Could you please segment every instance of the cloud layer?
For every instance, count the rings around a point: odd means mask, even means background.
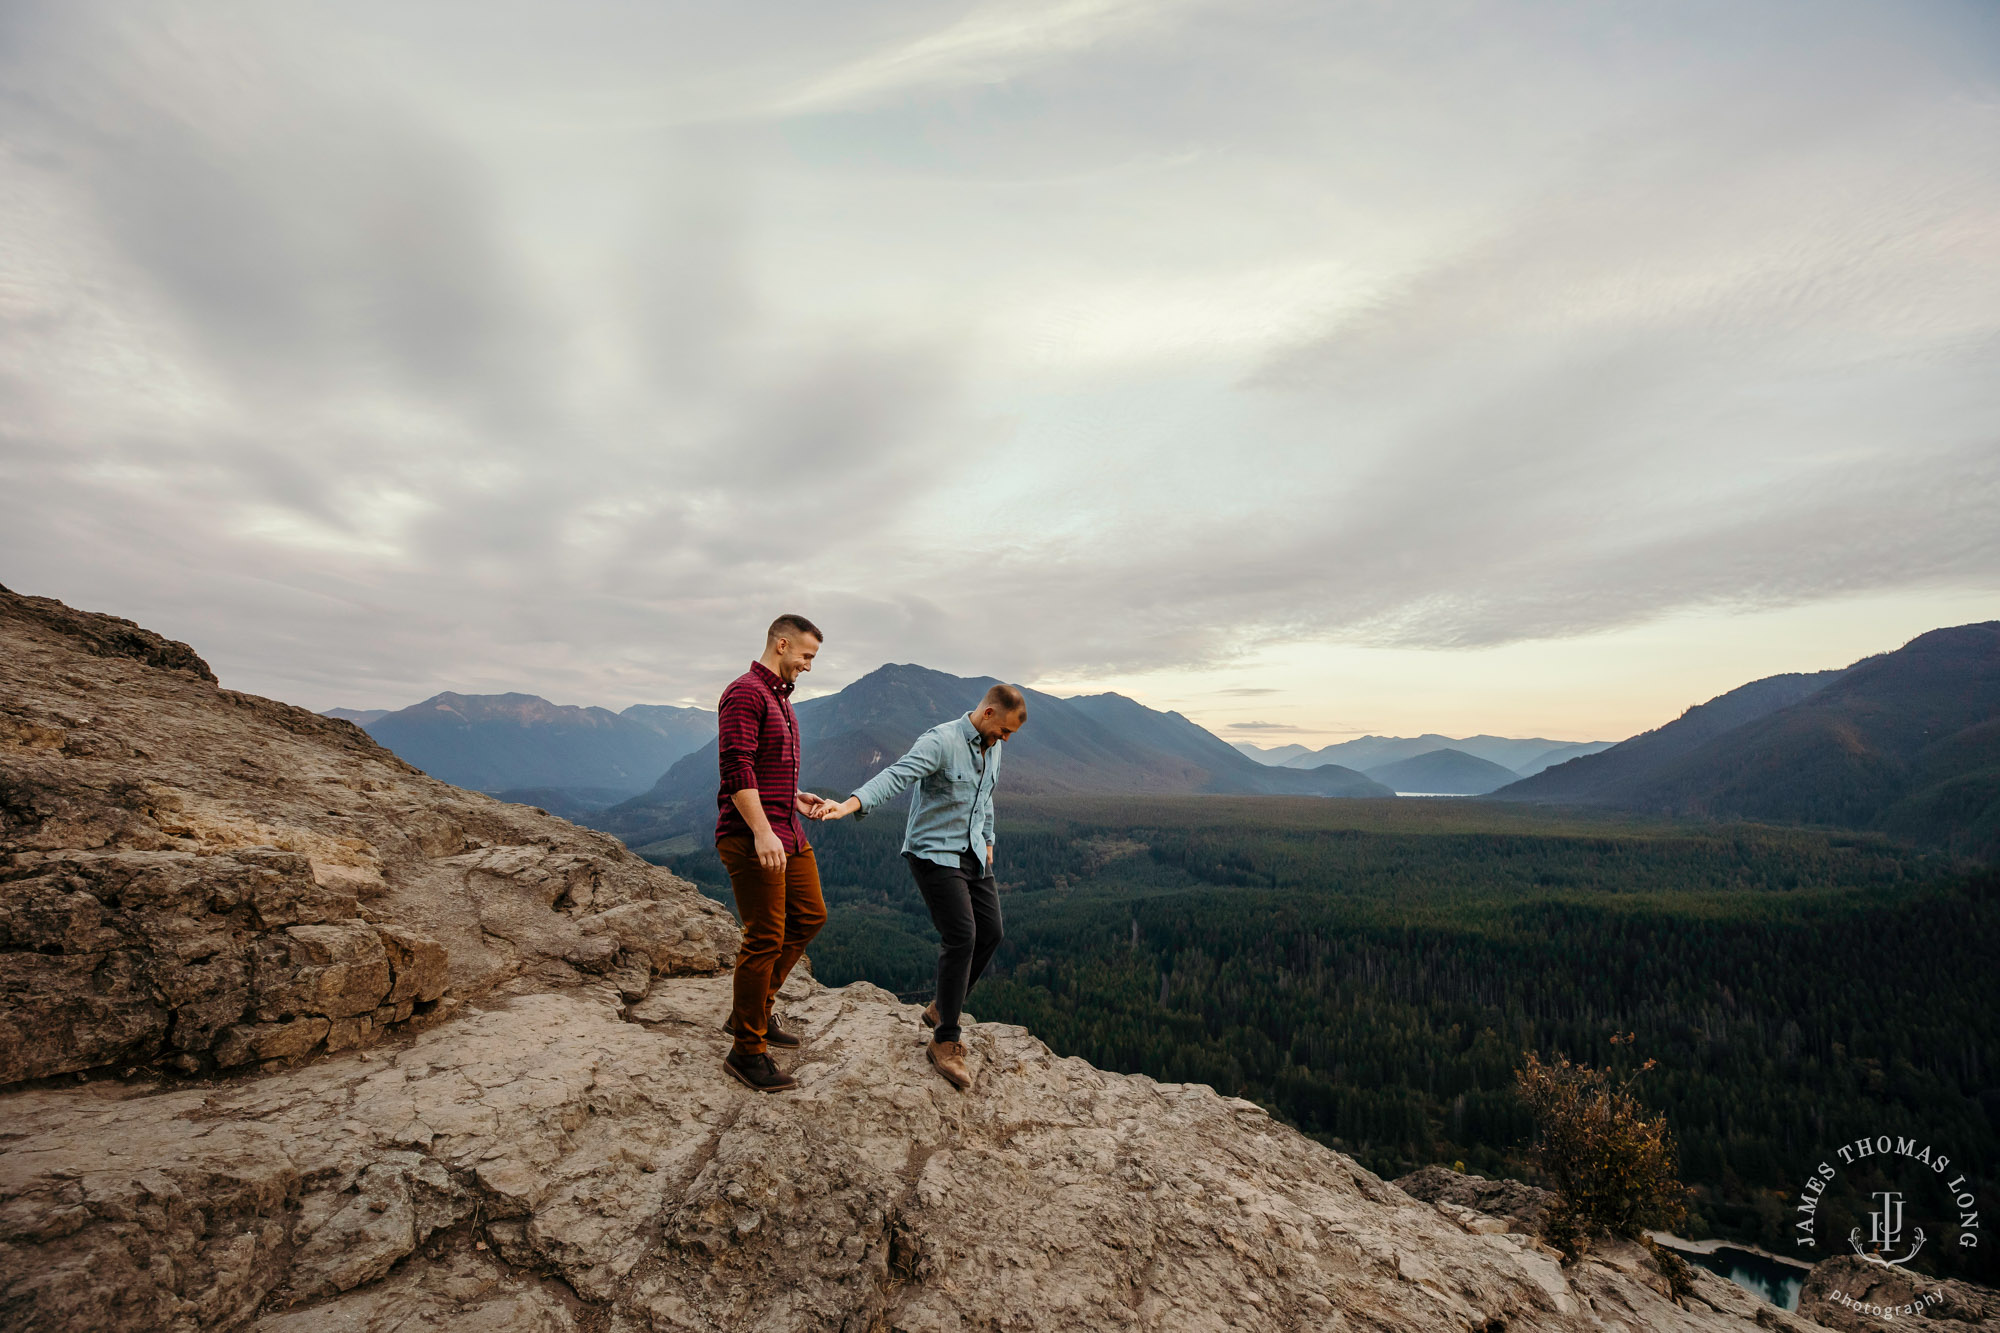
[[[1701,608],[1790,605],[1899,588],[2000,588],[2000,173],[1995,20],[1978,7],[1711,6],[1664,13],[1287,5],[1063,3],[680,14],[657,7],[12,6],[1,34],[0,581],[131,616],[201,644],[231,683],[316,705],[403,703],[439,688],[525,688],[579,702],[707,699],[776,610],[804,610],[830,629],[828,685],[892,659],[1033,679],[1232,661],[1269,644],[1321,640],[1449,649],[1587,634]]]

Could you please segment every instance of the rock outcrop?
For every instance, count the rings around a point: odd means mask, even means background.
[[[795,1093],[763,1098],[720,1076],[732,925],[722,910],[605,837],[423,778],[346,724],[221,689],[193,651],[127,624],[0,591],[0,1051],[0,1327],[46,1330],[531,1331],[1103,1329],[1732,1330],[1813,1328],[1706,1274],[1677,1302],[1642,1249],[1609,1250],[1566,1268],[1530,1235],[1494,1226],[1446,1187],[1425,1203],[1214,1090],[1103,1073],[1003,1024],[969,1027],[976,1088],[961,1095],[928,1069],[915,1009],[866,984],[827,990],[801,974],[786,993],[787,1018],[806,1034]]]
[[[1539,1236],[1549,1208],[1556,1197],[1551,1191],[1509,1179],[1492,1179],[1458,1172],[1433,1164],[1396,1180],[1394,1184],[1412,1197],[1439,1207],[1440,1211],[1461,1219],[1469,1230],[1500,1231]]]
[[[1975,1330],[2000,1329],[2000,1292],[1958,1280],[1939,1280],[1851,1254],[1816,1263],[1807,1278],[1798,1303],[1801,1313],[1842,1333],[1868,1333],[1909,1323],[1933,1333],[1971,1333]]]
[[[601,975],[637,998],[656,974],[717,968],[733,953],[734,930],[727,913],[608,837],[427,779],[348,723],[222,688],[194,650],[123,621],[0,590],[0,1072],[0,1084],[106,1066],[160,1066],[187,1074],[367,1046],[397,1027],[509,984],[558,988]]]

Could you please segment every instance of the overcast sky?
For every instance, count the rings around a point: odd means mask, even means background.
[[[0,583],[128,617],[196,644],[228,684],[312,706],[402,706],[440,690],[537,692],[564,703],[711,702],[779,610],[806,612],[830,634],[811,686],[828,690],[890,660],[1077,690],[1115,687],[1244,739],[1330,741],[1358,731],[1624,736],[1756,675],[1843,664],[1935,626],[2000,616],[2000,15],[1990,3],[1440,4],[1004,0],[994,4],[102,4],[25,0],[0,7]]]

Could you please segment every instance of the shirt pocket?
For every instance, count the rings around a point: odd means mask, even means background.
[[[937,797],[951,797],[962,800],[968,798],[975,785],[976,775],[970,770],[970,765],[953,755],[934,773],[926,777],[925,786],[928,793]]]

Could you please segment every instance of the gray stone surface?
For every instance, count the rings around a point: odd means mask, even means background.
[[[1239,1102],[1205,1088],[1106,1074],[1001,1024],[969,1029],[976,1088],[959,1094],[928,1070],[917,1009],[865,984],[828,990],[801,978],[784,1005],[808,1043],[791,1062],[802,1087],[780,1098],[752,1093],[721,1075],[727,977],[659,979],[645,1002],[629,1007],[609,984],[485,999],[430,1030],[272,1073],[177,1089],[105,1082],[18,1090],[3,1099],[12,1138],[0,1154],[0,1238],[11,1279],[0,1310],[49,1330],[258,1328],[259,1332],[448,1326],[615,1329],[1290,1328],[1723,1330],[1760,1327],[1758,1303],[1716,1278],[1684,1306],[1670,1302],[1644,1253],[1605,1252],[1569,1269],[1529,1237],[1472,1230]],[[1762,1327],[1810,1327],[1767,1310]]]

